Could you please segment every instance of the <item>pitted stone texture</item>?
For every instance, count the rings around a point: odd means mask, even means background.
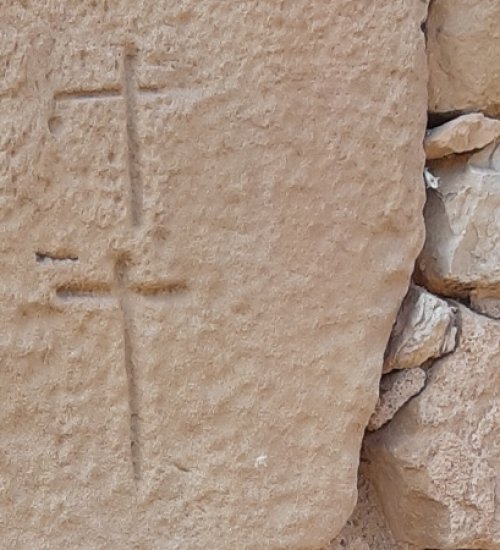
[[[418,262],[418,280],[433,292],[449,296],[467,297],[470,292],[478,289],[487,290],[493,295],[500,295],[500,172],[495,169],[497,145],[495,144],[482,151],[469,157],[463,156],[435,161],[431,167],[433,173],[440,178],[437,190],[429,190],[427,203],[424,212],[426,223],[426,241]]]
[[[439,159],[449,155],[470,152],[474,150],[483,148],[497,139],[500,135],[500,120],[489,118],[480,113],[473,113],[471,114],[463,115],[444,124],[428,131],[424,141],[424,147],[427,159]]]
[[[459,347],[454,353],[437,361],[429,371],[427,384],[422,393],[410,401],[388,425],[365,438],[365,450],[369,465],[369,476],[374,482],[393,533],[399,541],[415,544],[419,548],[497,550],[500,546],[500,506],[496,496],[500,480],[500,323],[474,313],[461,306],[462,334]]]
[[[475,0],[434,0],[430,5],[429,16],[427,22],[427,43],[429,67],[429,111],[436,112],[482,110],[495,115],[500,114],[500,88],[497,83],[500,73],[500,60],[497,53],[500,49],[500,34],[498,25],[500,20],[500,3],[494,0],[479,2]]]
[[[60,2],[33,1],[2,4],[2,31],[16,33],[5,41],[10,70],[1,85],[0,150],[8,165],[0,174],[6,192],[1,195],[0,284],[2,376],[0,387],[0,432],[2,477],[0,539],[6,548],[161,548],[166,550],[316,548],[337,534],[354,508],[360,440],[376,401],[384,349],[423,237],[423,141],[426,116],[426,64],[421,25],[426,3],[407,1],[368,5],[345,0],[334,3],[300,0],[285,6],[274,0],[146,2],[71,0]]]
[[[420,368],[412,368],[390,373],[382,377],[380,385],[380,395],[374,412],[371,417],[367,427],[367,431],[374,431],[379,429],[393,418],[396,413],[413,397],[419,393],[425,386],[426,374],[424,370]]]
[[[384,363],[384,373],[390,372],[395,369],[409,369],[423,365],[426,361],[437,358],[453,350],[456,345],[458,322],[455,308],[442,299],[430,293],[420,286],[412,284],[404,299],[391,334]]]

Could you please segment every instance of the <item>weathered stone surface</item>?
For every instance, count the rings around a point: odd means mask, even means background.
[[[455,157],[434,162],[432,166],[432,172],[439,177],[439,187],[435,190],[429,190],[427,203],[424,212],[426,223],[426,241],[418,262],[419,282],[423,282],[427,288],[437,293],[450,296],[467,297],[471,291],[478,289],[488,289],[492,295],[500,295],[500,172],[495,169],[496,144],[468,158]]]
[[[385,424],[392,419],[397,412],[413,397],[419,393],[425,385],[426,378],[426,374],[424,370],[420,368],[413,368],[392,372],[382,377],[380,385],[380,392],[379,399],[367,427],[367,431],[374,431],[379,429]]]
[[[456,308],[450,305],[444,300],[428,292],[422,287],[412,284],[402,304],[395,323],[387,349],[384,364],[384,372],[389,372],[395,369],[409,369],[423,365],[428,360],[437,358],[453,350],[456,346],[457,326]]]
[[[497,53],[500,49],[500,35],[498,28],[500,17],[500,3],[494,0],[482,2],[475,0],[433,0],[430,5],[429,16],[427,22],[427,42],[429,66],[429,110],[437,112],[472,110],[483,110],[493,114],[500,114],[500,89],[498,82],[500,71],[500,59]]]
[[[488,291],[477,290],[470,293],[470,306],[476,311],[480,313],[496,319],[500,319],[500,296],[491,296]]]
[[[410,401],[389,424],[365,438],[365,449],[369,465],[369,474],[374,483],[393,533],[398,541],[411,543],[420,548],[497,550],[500,546],[500,504],[497,497],[500,477],[500,323],[474,313],[461,306],[462,330],[460,345],[454,353],[437,361],[428,372],[428,381],[422,393]]]
[[[471,166],[488,171],[500,172],[500,143],[495,142],[475,153],[470,157],[469,162]]]
[[[489,118],[480,113],[473,113],[460,116],[442,125],[432,129],[427,132],[424,142],[424,147],[427,159],[439,159],[452,154],[457,154],[471,151],[483,148],[497,139],[500,135],[500,120]]]
[[[0,493],[0,539],[5,548],[135,548],[245,550],[316,548],[338,533],[354,507],[360,440],[376,401],[384,349],[423,237],[423,137],[426,117],[426,79],[424,42],[420,27],[427,5],[411,0],[393,3],[309,2],[186,0],[163,2],[33,0],[2,3],[2,33],[7,29],[8,80],[1,83],[0,148],[7,165],[0,173],[6,191],[1,195],[0,286],[1,347],[0,422],[2,489]]]

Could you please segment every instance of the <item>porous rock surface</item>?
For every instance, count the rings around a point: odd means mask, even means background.
[[[376,399],[384,349],[422,240],[423,150],[426,103],[426,67],[421,26],[427,2],[290,2],[231,2],[183,0],[176,2],[47,1],[3,3],[0,97],[1,209],[1,303],[0,468],[2,475],[0,539],[6,548],[290,549],[320,546],[341,530],[354,505],[360,440]]]
[[[478,289],[487,290],[493,295],[500,295],[500,172],[495,165],[498,144],[493,144],[484,150],[470,156],[464,155],[432,162],[432,173],[439,178],[439,187],[434,190],[429,190],[428,197],[424,212],[426,224],[426,241],[418,262],[419,281],[432,291],[440,294],[466,298],[473,291]]]
[[[438,159],[453,154],[458,154],[483,148],[497,139],[500,135],[500,120],[493,119],[485,116],[481,113],[472,113],[460,116],[442,125],[429,130],[426,134],[424,142],[424,147],[427,159]]]
[[[427,31],[427,45],[429,65],[429,111],[445,113],[449,112],[478,110],[496,115],[500,115],[500,88],[498,81],[500,74],[500,58],[498,54],[500,47],[500,3],[495,0],[433,0],[430,4],[429,14],[426,27]]]
[[[416,368],[406,369],[389,373],[382,377],[380,385],[380,393],[378,402],[367,426],[367,431],[375,431],[391,420],[394,416],[411,398],[419,393],[425,387],[426,375],[424,369]]]
[[[453,350],[456,345],[458,325],[455,307],[450,305],[447,301],[434,295],[418,285],[411,284],[399,311],[394,325],[386,352],[383,371],[387,373],[396,369],[410,369],[423,365],[426,361],[437,358]]]
[[[446,550],[467,549],[496,550],[500,547],[500,504],[497,497],[500,477],[500,323],[472,312],[460,305],[462,332],[460,343],[455,352],[435,362],[428,372],[428,379],[425,389],[408,403],[388,425],[365,438],[365,453],[369,466],[369,476],[374,484],[392,533],[400,543],[412,543],[418,548],[433,548]]]

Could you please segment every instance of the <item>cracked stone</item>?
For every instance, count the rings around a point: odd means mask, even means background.
[[[417,279],[433,292],[447,296],[467,298],[471,291],[481,289],[489,292],[491,296],[500,296],[500,194],[499,147],[497,143],[492,145],[471,156],[451,157],[433,162],[431,166],[433,173],[440,179],[439,188],[428,191],[428,198],[424,211],[427,231],[425,244],[417,263],[418,274]]]
[[[446,301],[432,294],[419,286],[412,284],[402,304],[395,323],[388,346],[384,363],[384,373],[397,369],[409,369],[423,365],[426,361],[437,358],[455,349],[457,333],[457,323],[456,308],[452,306]]]

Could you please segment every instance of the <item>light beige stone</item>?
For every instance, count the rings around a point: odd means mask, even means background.
[[[0,257],[1,446],[0,539],[4,548],[159,548],[167,550],[247,550],[316,548],[338,533],[354,508],[359,450],[364,429],[375,405],[385,346],[423,237],[423,141],[426,118],[426,65],[421,25],[427,4],[408,0],[370,5],[344,0],[328,2],[181,0],[177,2],[68,0],[64,2],[31,1],[2,3],[2,33],[7,32],[8,81],[1,84],[0,149],[3,154]]]
[[[433,0],[430,5],[429,16],[427,22],[427,42],[429,66],[429,110],[435,112],[482,110],[496,115],[500,114],[500,89],[498,82],[500,71],[500,59],[497,53],[500,49],[500,34],[498,30],[500,19],[500,3],[496,1],[458,0]]]
[[[420,286],[412,284],[403,302],[397,317],[386,352],[383,371],[387,373],[395,369],[409,369],[423,365],[426,361],[437,358],[452,351],[456,347],[457,325],[456,308],[450,305],[444,300],[430,293]]]
[[[420,368],[412,368],[398,371],[392,372],[382,377],[380,387],[380,392],[379,399],[367,427],[367,431],[374,431],[379,429],[393,418],[396,413],[413,397],[419,393],[424,388],[426,379],[426,374],[424,370]]]
[[[500,120],[489,118],[480,113],[473,113],[460,116],[442,125],[429,130],[426,135],[424,142],[424,147],[427,159],[439,159],[452,154],[457,154],[471,151],[483,148],[497,139],[500,135]]]
[[[374,483],[392,532],[399,542],[412,543],[420,548],[497,550],[500,546],[500,504],[497,497],[500,477],[500,323],[476,314],[464,307],[460,307],[462,330],[460,345],[454,353],[437,361],[428,372],[428,380],[425,389],[407,404],[390,423],[365,439],[365,449],[369,467],[369,476]]]
[[[426,241],[418,262],[418,280],[433,292],[449,296],[468,297],[470,292],[479,289],[487,290],[493,295],[500,295],[500,171],[496,170],[494,164],[496,145],[488,149],[488,153],[482,151],[468,158],[455,157],[434,162],[432,166],[433,173],[439,177],[439,187],[435,190],[429,190],[428,197],[424,213],[426,221]]]

